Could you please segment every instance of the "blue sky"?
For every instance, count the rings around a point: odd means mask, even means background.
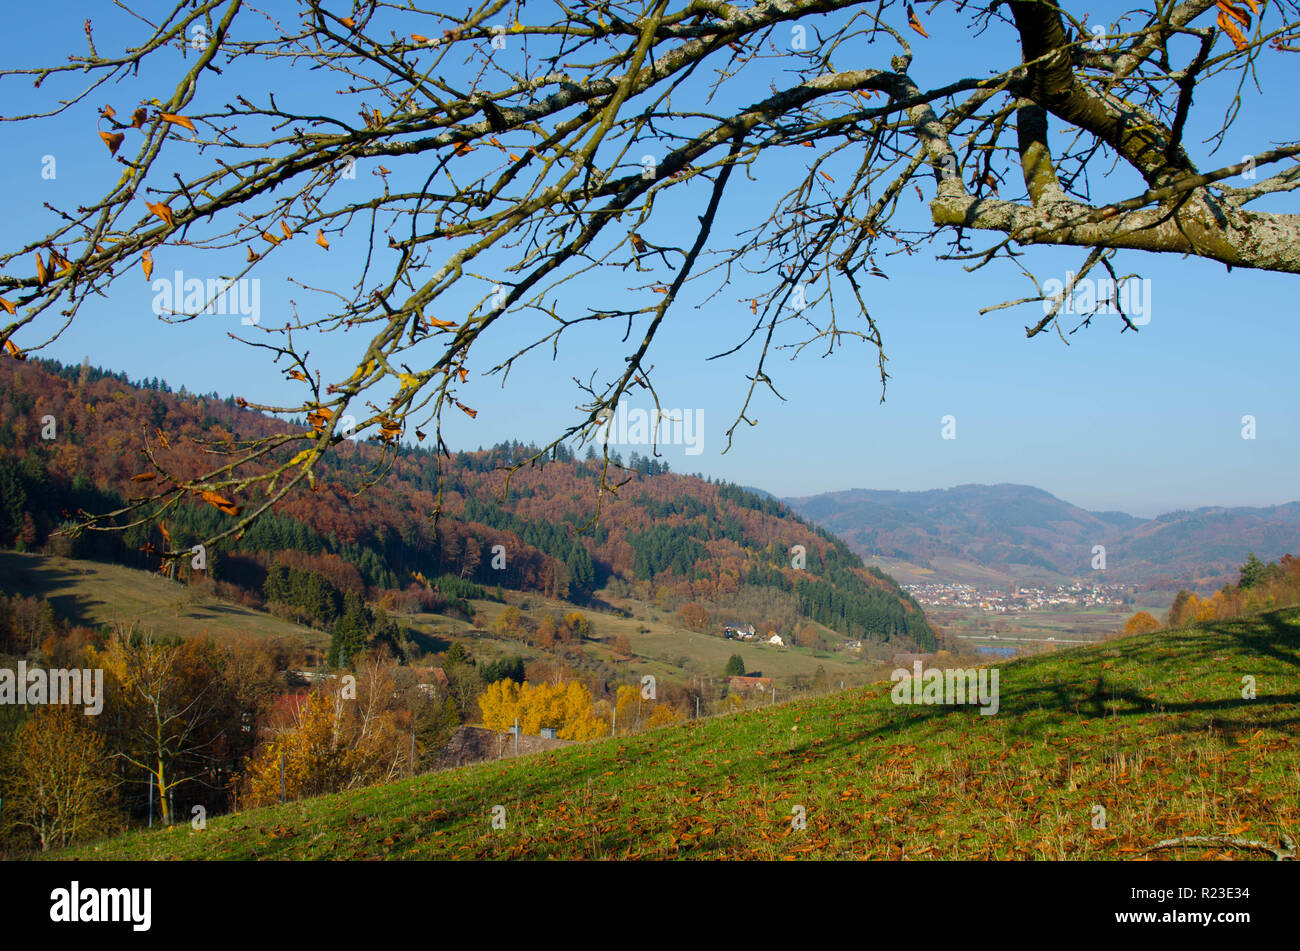
[[[925,489],[971,482],[1033,484],[1089,509],[1120,509],[1144,516],[1198,504],[1267,505],[1299,498],[1293,474],[1300,469],[1300,426],[1286,399],[1295,374],[1294,277],[1239,271],[1198,260],[1121,254],[1117,270],[1150,279],[1152,320],[1137,334],[1118,334],[1117,318],[1099,320],[1064,343],[1053,333],[1026,340],[1024,328],[1041,310],[1029,305],[980,316],[979,309],[1030,293],[1030,285],[1006,264],[968,275],[957,262],[936,262],[932,252],[881,261],[890,278],[868,284],[869,304],[883,331],[891,376],[887,401],[881,405],[874,350],[850,344],[826,360],[811,350],[792,363],[779,355],[768,369],[787,402],[763,394],[728,454],[723,435],[741,406],[756,352],[752,347],[722,361],[705,358],[732,345],[748,328],[750,286],[744,277],[699,308],[688,294],[663,329],[649,356],[664,405],[703,413],[704,453],[690,457],[672,445],[661,449],[674,468],[759,486],[782,496],[848,488]],[[181,326],[162,325],[150,310],[150,286],[140,277],[117,285],[111,299],[92,303],[45,355],[73,363],[85,357],[135,378],[161,376],[174,386],[273,403],[296,393],[274,368],[228,338],[238,319],[210,317]],[[23,129],[1,124],[6,233],[11,245],[47,230],[43,201],[65,207],[94,199],[121,174],[95,135],[95,111],[106,101],[127,115],[143,95],[166,96],[182,63],[177,52],[114,91],[101,90],[67,116]],[[570,380],[597,367],[604,380],[622,365],[621,329],[575,334],[553,363],[547,349],[518,367],[502,389],[497,379],[472,376],[461,395],[480,415],[446,420],[452,448],[473,448],[506,439],[546,441],[575,419],[574,406],[583,399]],[[1266,53],[1258,71],[1262,93],[1248,86],[1239,122],[1212,158],[1202,144],[1232,93],[1227,84],[1199,93],[1188,139],[1194,160],[1207,170],[1279,144],[1288,130],[1264,125],[1270,109],[1287,116],[1296,73],[1283,54]],[[108,4],[66,2],[53,17],[48,6],[24,5],[9,11],[0,54],[8,65],[56,62],[84,44],[81,21],[91,15],[101,53],[140,38],[126,17]],[[974,38],[958,18],[921,12],[932,38],[914,36],[914,75],[922,85],[1009,64],[1016,53],[1014,33],[1003,25]],[[261,276],[264,323],[295,302],[308,309],[313,298],[282,280],[326,284],[365,252],[365,229],[358,227],[324,252],[302,240]],[[806,163],[813,150],[794,149],[758,166],[754,183],[737,180],[714,231],[723,238],[755,223],[766,199],[793,184],[792,165]],[[273,87],[281,104],[330,103],[316,73],[231,70],[201,98],[206,107]],[[616,273],[575,285],[556,299],[560,308],[574,310],[672,274],[661,268],[640,278]],[[641,232],[652,242],[690,241],[673,230],[698,212],[704,199],[699,188],[664,198],[666,214]],[[1077,268],[1085,253],[1076,249],[1034,249],[1021,259],[1043,279]],[[779,63],[725,87],[717,110],[763,97]],[[361,336],[313,342],[313,353],[327,369],[341,370]],[[525,317],[484,342],[480,370],[508,352]],[[155,276],[198,264],[180,248],[155,251]],[[4,81],[7,113],[34,103],[29,82]],[[1095,182],[1105,199],[1124,199],[1139,190],[1135,177]],[[353,187],[360,195],[377,181],[363,162]],[[1120,4],[1090,4],[1091,20],[1112,18]],[[178,168],[193,160],[193,146],[172,143]],[[891,51],[863,48],[863,65],[886,62]],[[895,222],[923,222],[915,197]],[[941,439],[941,417],[955,416],[957,439]],[[1256,417],[1257,438],[1241,439],[1242,416]],[[58,160],[55,180],[40,176],[46,154]],[[294,4],[271,2],[269,10],[292,17]],[[466,288],[465,301],[491,289],[481,283]],[[29,329],[17,339],[26,348],[41,336]],[[1261,208],[1292,210],[1283,199]],[[417,172],[397,165],[397,177]],[[849,49],[835,63],[849,66]]]

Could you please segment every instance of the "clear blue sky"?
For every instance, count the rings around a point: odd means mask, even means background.
[[[650,357],[664,405],[702,410],[706,438],[701,456],[662,449],[674,468],[759,486],[780,495],[804,495],[850,487],[924,489],[970,482],[1032,483],[1085,508],[1124,510],[1141,515],[1206,504],[1267,505],[1299,498],[1300,428],[1291,398],[1296,365],[1295,279],[1172,257],[1120,256],[1119,273],[1139,272],[1151,281],[1152,318],[1139,334],[1119,334],[1117,319],[1103,320],[1064,343],[1053,333],[1026,340],[1024,328],[1041,310],[1032,305],[979,316],[980,308],[1030,293],[1030,285],[1005,264],[967,275],[959,264],[923,254],[884,263],[890,278],[868,284],[872,312],[883,328],[891,376],[887,402],[880,404],[873,350],[851,345],[825,361],[812,351],[792,363],[779,356],[768,369],[788,403],[763,395],[731,451],[722,456],[723,436],[741,403],[755,350],[710,363],[705,358],[737,340],[750,318],[744,279],[697,310],[688,295],[660,335]],[[294,392],[272,367],[226,336],[238,319],[211,317],[183,326],[162,325],[151,313],[149,284],[141,277],[117,285],[111,300],[93,302],[46,355],[69,362],[90,361],[138,377],[162,376],[173,386],[264,401],[289,400]],[[11,244],[46,230],[42,201],[69,207],[96,197],[121,174],[96,136],[94,113],[107,101],[127,115],[143,95],[165,96],[177,80],[160,59],[134,82],[95,93],[83,107],[36,127],[0,126],[6,233]],[[543,351],[516,370],[503,390],[496,379],[472,376],[461,397],[480,412],[476,420],[447,418],[452,448],[473,448],[506,439],[544,442],[573,420],[580,395],[570,380],[593,366],[611,376],[627,351],[611,331],[572,338],[556,363]],[[84,45],[81,21],[92,16],[101,54],[141,37],[127,16],[107,3],[64,3],[12,7],[0,40],[0,58],[9,65],[57,62]],[[1291,116],[1296,76],[1288,56],[1266,52],[1258,72],[1263,92],[1246,87],[1242,117],[1212,158],[1201,143],[1213,129],[1194,123],[1186,137],[1201,168],[1216,168],[1284,141],[1293,124],[1270,129],[1266,116]],[[915,36],[913,73],[922,85],[1011,63],[1017,46],[1009,26],[973,38],[951,15],[922,13],[932,39]],[[307,308],[312,298],[282,281],[287,270],[303,283],[329,283],[341,262],[359,260],[365,235],[360,227],[324,252],[303,241],[261,278],[264,323],[294,300]],[[242,94],[255,99],[271,82],[282,105],[327,101],[335,85],[304,69],[243,77],[235,68],[201,95],[201,111]],[[725,237],[753,224],[766,199],[794,182],[786,170],[813,152],[796,149],[758,167],[758,182],[737,182],[714,232]],[[697,214],[703,200],[699,189],[674,198],[676,210],[642,232],[653,242],[687,241],[673,227]],[[575,286],[558,302],[571,310],[648,280],[617,274]],[[1034,250],[1023,259],[1042,279],[1077,268],[1084,251]],[[766,95],[775,66],[723,91],[726,104],[745,104]],[[313,343],[314,354],[337,372],[361,338]],[[1205,122],[1221,116],[1229,90],[1221,85],[1198,96],[1196,109]],[[9,115],[33,103],[30,83],[8,80],[1,100]],[[1139,189],[1135,177],[1094,183],[1106,200],[1128,197]],[[510,329],[484,342],[481,369],[506,352],[516,334]],[[177,248],[155,251],[155,277],[193,260]],[[1121,4],[1089,4],[1093,21],[1115,15]],[[940,439],[941,416],[957,419],[957,440]],[[1241,416],[1257,417],[1257,439],[1241,439]],[[915,197],[896,223],[925,221]],[[177,167],[188,167],[192,146],[172,143]],[[864,65],[884,64],[890,54],[862,47]],[[354,188],[360,193],[376,182],[363,162]],[[40,177],[45,154],[57,158],[57,178]],[[297,5],[271,2],[271,12],[293,18]],[[40,335],[29,330],[17,342],[31,347]],[[1282,199],[1262,208],[1292,210]],[[835,66],[853,66],[847,49]]]

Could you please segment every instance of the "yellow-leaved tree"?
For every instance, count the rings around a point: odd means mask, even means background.
[[[640,692],[637,687],[625,684],[619,686],[616,694],[615,705],[615,718],[617,726],[625,732],[632,732],[638,725],[640,710]]]
[[[79,707],[41,706],[16,729],[0,758],[0,783],[3,789],[3,812],[0,816],[0,833],[28,833],[43,852],[108,832],[119,824],[114,811],[115,797],[112,756]]]
[[[243,803],[249,807],[277,802],[281,794],[281,769],[283,763],[284,797],[290,800],[389,782],[404,774],[410,766],[411,738],[409,723],[394,703],[397,695],[389,666],[376,663],[360,669],[353,692],[336,683],[309,694],[295,712],[292,723],[266,744],[249,760],[242,777]]]
[[[484,727],[503,733],[513,725],[517,716],[522,734],[537,735],[543,727],[554,728],[561,739],[584,740],[604,735],[608,732],[605,722],[586,685],[579,681],[557,684],[542,683],[517,685],[512,680],[502,680],[488,686],[479,699]]]
[[[609,732],[604,719],[595,713],[592,695],[586,685],[578,681],[570,681],[564,688],[562,699],[562,707],[564,714],[564,724],[559,733],[560,738],[582,741],[605,735]]]
[[[478,699],[484,727],[499,732],[504,732],[512,726],[519,713],[520,687],[515,681],[507,678],[488,685]]]
[[[666,703],[660,703],[655,706],[646,726],[651,729],[663,726],[675,724],[683,721],[683,717],[678,709]]]

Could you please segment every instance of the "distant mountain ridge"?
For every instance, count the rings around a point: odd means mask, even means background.
[[[1094,545],[1106,546],[1106,579],[1133,583],[1190,584],[1233,577],[1251,550],[1268,561],[1300,549],[1300,501],[1267,507],[1204,507],[1143,519],[1121,512],[1090,512],[1036,487],[1004,483],[995,485],[964,484],[947,489],[916,491],[855,489],[784,500],[791,509],[847,541],[855,552],[928,566],[936,559],[955,559],[1031,577],[1036,573],[1081,577],[1091,575]]]

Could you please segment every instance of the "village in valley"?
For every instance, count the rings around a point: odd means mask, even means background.
[[[1073,583],[1050,586],[981,586],[958,582],[928,582],[901,585],[923,606],[967,608],[991,613],[1010,614],[1046,609],[1079,608],[1100,608],[1115,609],[1123,606],[1132,586],[1120,584]]]

